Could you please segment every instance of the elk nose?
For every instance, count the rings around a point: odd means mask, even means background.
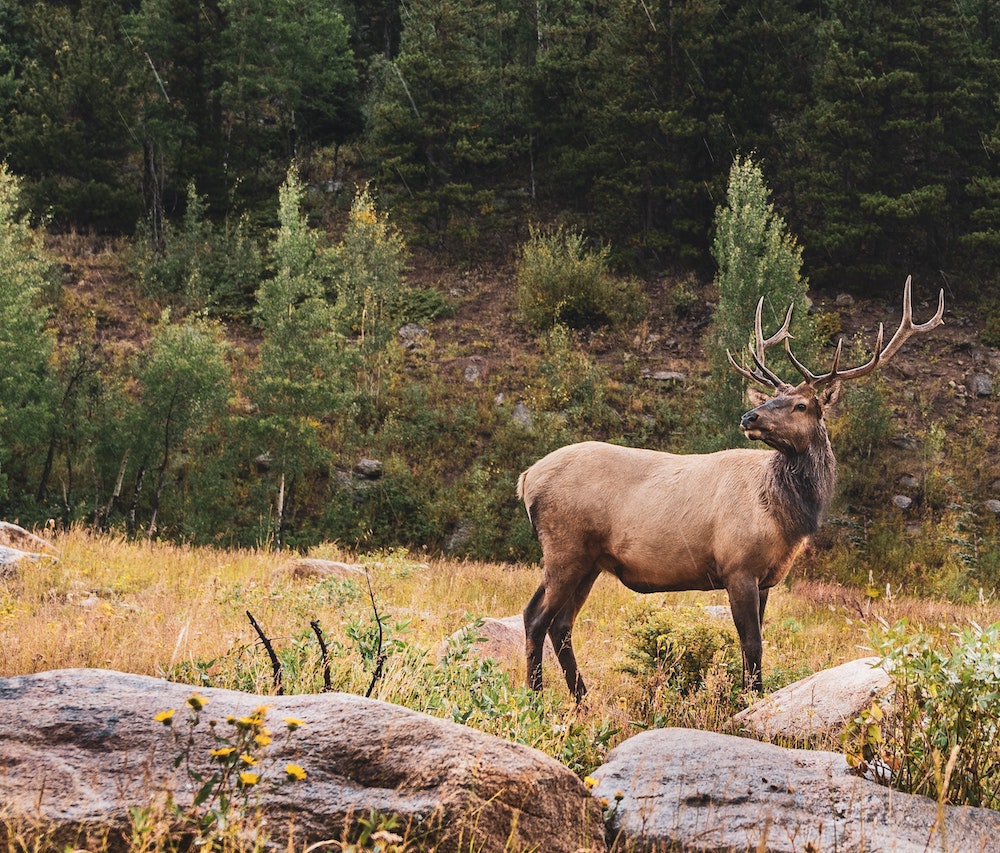
[[[741,421],[741,428],[746,429],[758,419],[758,413],[755,411],[749,411],[742,416]]]

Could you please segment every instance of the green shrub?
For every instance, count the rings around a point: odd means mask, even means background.
[[[546,329],[562,324],[575,328],[609,325],[617,326],[640,319],[646,311],[645,300],[639,284],[633,280],[617,281],[607,271],[608,247],[589,249],[582,234],[559,227],[551,233],[544,233],[532,227],[529,241],[521,247],[517,271],[517,305],[525,321],[535,328]]]
[[[704,684],[710,672],[720,666],[738,673],[741,666],[740,650],[731,620],[716,617],[703,608],[691,607],[659,609],[642,602],[630,624],[624,671],[644,679],[656,674],[669,685],[684,693],[694,691]]]
[[[947,638],[931,635],[902,621],[875,634],[873,645],[885,661],[893,683],[889,696],[857,716],[843,736],[850,762],[862,770],[874,773],[895,788],[932,797],[938,801],[997,809],[1000,805],[1000,731],[996,724],[1000,709],[997,681],[1000,670],[1000,623],[984,629],[974,624],[963,628],[954,627]]]

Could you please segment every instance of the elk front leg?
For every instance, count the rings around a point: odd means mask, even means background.
[[[743,662],[743,685],[758,692],[763,691],[762,668],[762,618],[768,592],[759,590],[756,579],[752,578],[738,578],[727,585],[731,611],[740,640]]]

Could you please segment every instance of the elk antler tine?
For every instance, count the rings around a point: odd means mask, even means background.
[[[773,388],[778,389],[786,384],[775,374],[765,366],[763,359],[759,358],[756,353],[751,352],[751,356],[762,376]],[[762,384],[761,378],[755,376],[756,380]]]
[[[731,352],[728,348],[726,351],[727,358],[731,366],[743,377],[754,382],[759,381],[753,374],[736,361]]]
[[[840,338],[832,361],[831,372],[835,377],[838,370],[843,348],[843,338]]]
[[[786,354],[792,364],[808,383],[813,384],[819,377],[815,375],[793,355],[789,341],[789,337],[785,339],[785,348]]]

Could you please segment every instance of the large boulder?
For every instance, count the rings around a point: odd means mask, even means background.
[[[274,739],[266,748],[266,764],[282,779],[290,762],[308,774],[303,781],[271,786],[258,785],[260,813],[275,844],[293,847],[285,838],[293,824],[295,850],[323,840],[342,839],[346,828],[373,810],[399,816],[409,837],[425,838],[439,851],[504,851],[530,848],[569,853],[606,850],[600,807],[574,773],[540,752],[398,706],[345,694],[262,696],[218,689],[198,690],[206,703],[197,726],[190,727],[192,687],[154,678],[93,669],[52,671],[0,680],[0,842],[10,821],[22,820],[82,847],[95,839],[113,851],[125,849],[131,809],[163,801],[168,792],[182,808],[191,805],[197,787],[186,770],[208,777],[221,759],[210,754],[233,724],[263,707]],[[176,709],[170,726],[154,718],[171,708]],[[303,723],[286,737],[286,718]],[[182,752],[186,757],[177,769],[174,761]]]
[[[868,657],[848,662],[816,673],[772,693],[736,715],[733,720],[761,739],[806,742],[818,736],[837,735],[854,716],[890,687],[891,680],[879,657]]]
[[[477,625],[462,627],[438,647],[438,657],[443,656],[450,646],[461,645],[469,640],[470,633],[474,637],[469,651],[480,659],[490,658],[501,663],[511,664],[525,660],[525,631],[523,617],[520,613],[500,618],[486,617]],[[546,636],[543,643],[543,657],[548,664],[558,666],[557,658],[550,638]]]
[[[0,521],[0,578],[10,575],[21,561],[38,561],[44,558],[56,560],[52,547],[48,541],[11,522]]]
[[[610,829],[629,850],[741,851],[765,853],[801,853],[808,850],[844,853],[983,853],[996,850],[1000,833],[1000,812],[966,807],[941,807],[929,798],[896,792],[851,773],[844,756],[830,752],[785,748],[744,738],[676,728],[646,731],[622,743],[609,754],[607,762],[592,775],[598,780],[593,793],[607,803]]]

